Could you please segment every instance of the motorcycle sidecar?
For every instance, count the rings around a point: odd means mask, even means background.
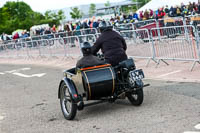
[[[64,76],[60,83],[58,93],[58,98],[60,99],[61,109],[65,118],[68,120],[73,120],[75,116],[78,108],[80,111],[85,106],[87,106],[99,103],[104,101],[113,95],[113,94],[115,90],[115,84],[116,76],[113,69],[110,64],[104,64],[106,65],[101,65],[97,66],[84,68],[76,70],[74,68],[64,71]],[[84,101],[88,101],[89,100],[101,100],[96,102],[88,104],[84,104]]]

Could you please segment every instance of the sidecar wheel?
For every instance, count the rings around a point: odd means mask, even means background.
[[[60,103],[62,112],[65,118],[65,119],[69,120],[73,120],[76,115],[77,111],[77,104],[73,102],[72,98],[69,92],[69,90],[65,83],[64,82],[61,84],[60,97]]]
[[[136,106],[140,106],[143,102],[143,96],[144,98],[143,93],[143,89],[138,89],[140,90],[135,91],[137,92],[129,93],[126,95],[128,99],[131,103],[132,105]]]

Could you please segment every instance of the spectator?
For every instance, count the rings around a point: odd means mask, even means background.
[[[200,3],[198,3],[197,8],[197,13],[200,14]]]
[[[112,15],[110,21],[114,21],[114,17],[113,19]]]
[[[193,5],[190,1],[188,7],[189,12],[192,12],[193,10]]]
[[[151,20],[153,17],[154,13],[152,9],[149,9],[150,15],[149,13]]]
[[[163,8],[160,8],[158,11],[158,18],[163,18],[165,15],[165,11],[164,13]]]
[[[180,10],[182,9],[177,6],[176,8],[176,12],[177,16],[181,16],[181,12],[183,11]]]
[[[164,10],[167,15],[169,13],[169,9],[167,4]]]
[[[197,7],[195,2],[193,2],[193,10],[194,8],[196,12],[197,11]]]
[[[93,23],[93,28],[98,28],[99,24],[99,22],[95,21]],[[113,18],[113,20],[114,20],[114,19]]]
[[[191,13],[191,15],[196,15],[196,11],[194,7],[193,10]]]
[[[136,13],[134,13],[133,16],[133,18],[139,20],[138,14]]]
[[[182,13],[183,11],[186,7],[183,2],[182,4],[181,2],[181,9]]]
[[[19,36],[18,32],[16,32],[13,37],[14,40],[19,38]]]
[[[83,28],[85,29],[89,28],[89,26],[87,22],[87,19],[85,19],[85,21],[83,23]]]
[[[51,34],[50,28],[46,28],[44,32],[44,34]]]
[[[1,36],[2,41],[6,41],[7,40],[6,35],[4,32]]]
[[[25,31],[23,31],[21,37],[22,38],[27,38],[28,36],[27,32]]]
[[[143,20],[145,20],[149,19],[149,11],[148,13],[147,8],[144,13],[144,17]]]
[[[188,8],[187,10],[186,6],[184,6],[182,11],[182,15],[188,15]]]
[[[133,16],[131,12],[128,17],[129,20],[132,20],[133,18]]]
[[[57,26],[53,25],[52,30],[53,33],[57,32],[56,31],[56,27]]]
[[[140,20],[143,20],[144,15],[143,17],[143,11],[140,11],[139,16]]]

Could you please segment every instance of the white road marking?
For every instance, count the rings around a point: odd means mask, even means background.
[[[0,75],[4,75],[5,73],[0,72]]]
[[[185,132],[182,133],[200,133],[200,132],[196,131],[187,131]]]
[[[18,71],[22,71],[21,70],[23,71],[26,70],[30,70],[32,68],[20,68],[20,69],[8,71],[4,71],[7,73],[13,73]]]
[[[200,124],[198,124],[194,127],[199,130],[200,130]]]
[[[18,70],[24,70],[22,71],[26,70],[30,70],[32,68],[22,68]]]
[[[45,75],[46,75],[46,73],[34,74],[30,75],[26,75],[21,73],[15,72],[16,73],[11,73],[18,76],[29,78],[32,77],[41,77]]]
[[[0,115],[0,121],[4,119],[4,118],[5,117]]]
[[[156,78],[158,78],[167,76],[173,74],[180,72],[182,71],[180,70],[176,70],[178,71],[175,71],[161,75]]]
[[[9,71],[4,71],[7,73],[12,73],[18,71],[16,70],[13,70]]]
[[[185,131],[187,132],[183,132],[186,133],[200,133],[199,131]],[[195,129],[200,130],[200,124],[197,124],[195,127]]]

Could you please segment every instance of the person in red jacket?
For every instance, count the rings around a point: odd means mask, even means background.
[[[19,35],[17,31],[13,37],[13,39],[18,39],[19,37]]]

